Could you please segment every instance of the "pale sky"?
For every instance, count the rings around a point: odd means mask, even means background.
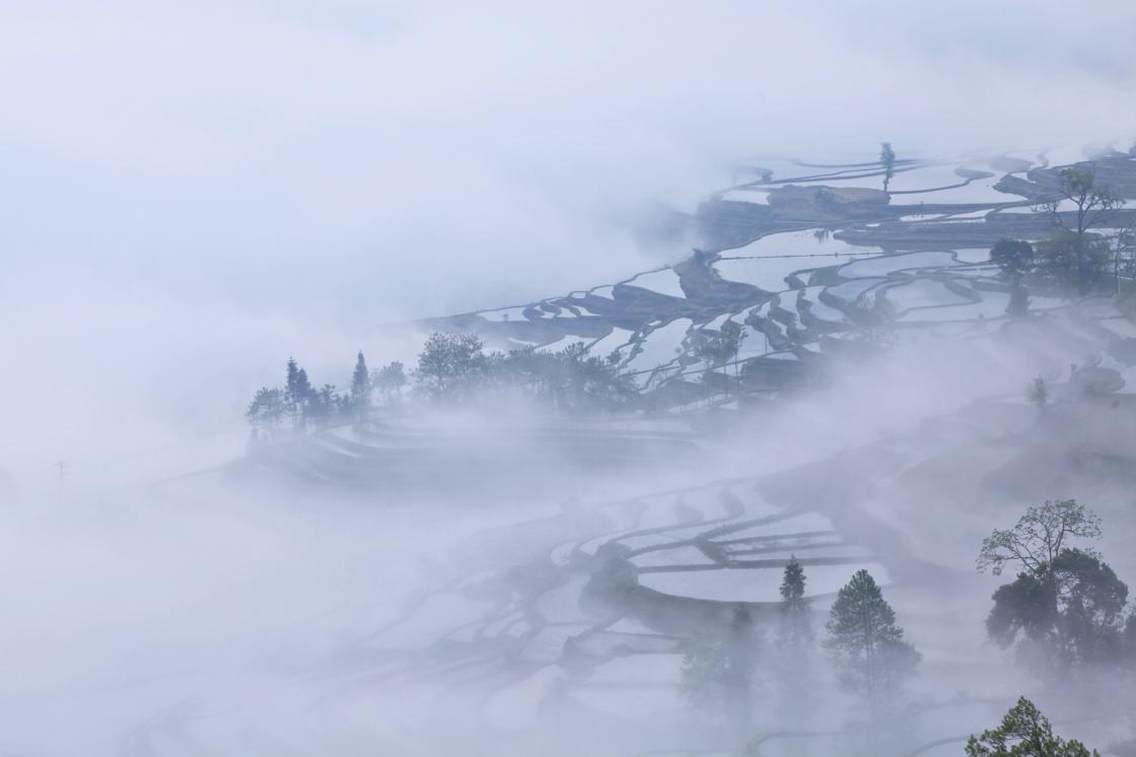
[[[101,3],[36,1],[0,6],[0,91],[5,99],[0,128],[4,322],[0,332],[11,366],[0,393],[24,399],[12,410],[22,441],[50,460],[113,416],[176,435],[182,423],[212,432],[237,419],[246,394],[293,352],[315,367],[345,364],[358,347],[382,353],[373,328],[383,322],[518,302],[623,278],[682,253],[637,247],[627,223],[655,200],[688,210],[727,177],[730,161],[756,154],[871,156],[885,138],[908,155],[1136,140],[1136,4],[1129,2],[951,2],[833,2],[420,3],[113,0]],[[60,396],[68,397],[66,418],[44,418],[39,408]]]

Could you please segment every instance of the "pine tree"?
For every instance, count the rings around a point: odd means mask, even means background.
[[[1054,735],[1049,721],[1030,700],[1022,696],[1013,708],[1006,714],[998,728],[985,731],[979,736],[970,736],[965,747],[966,757],[1100,757],[1096,750],[1091,751],[1080,742],[1075,740],[1066,741]]]
[[[293,424],[297,427],[303,427],[307,417],[309,404],[314,393],[306,372],[303,368],[299,367],[294,357],[290,357],[287,364],[286,386],[284,396],[284,403],[285,409],[293,418]]]
[[[783,601],[782,608],[784,622],[782,635],[785,641],[794,645],[798,645],[809,636],[808,619],[809,609],[805,594],[807,580],[802,566],[798,559],[792,555],[784,570],[783,581],[780,588],[780,593]]]
[[[795,555],[791,555],[790,562],[786,565],[780,591],[782,598],[787,604],[798,603],[803,600],[806,582],[806,578],[802,567]]]
[[[881,590],[868,571],[862,569],[854,574],[851,580],[839,592],[826,627],[829,635],[825,642],[838,671],[838,680],[844,689],[864,695],[873,716],[897,694],[903,680],[914,672],[920,656],[911,645],[904,641],[904,631],[897,625],[894,611],[882,596]]]
[[[370,376],[363,353],[359,350],[352,378],[350,399],[357,419],[364,416],[370,406],[372,385]]]
[[[800,562],[793,554],[785,567],[780,592],[782,599],[780,624],[779,653],[770,666],[776,677],[780,691],[774,702],[775,711],[779,721],[796,729],[807,729],[816,710],[816,694],[817,682],[813,674],[812,631],[810,626],[811,610],[805,595],[807,579]]]

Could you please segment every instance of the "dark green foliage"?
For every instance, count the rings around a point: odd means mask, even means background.
[[[1052,631],[1056,620],[1056,594],[1054,585],[1050,582],[1043,582],[1030,574],[1022,573],[1013,582],[999,587],[993,595],[994,606],[986,621],[987,632],[991,639],[1004,648],[1009,647],[1022,637],[1035,642],[1043,642]]]
[[[966,757],[1099,757],[1099,753],[1084,746],[1081,742],[1074,740],[1066,741],[1054,735],[1049,721],[1030,700],[1022,697],[1004,717],[998,728],[984,731],[980,736],[970,736],[965,747]]]
[[[873,713],[894,698],[904,679],[912,675],[920,659],[919,653],[904,640],[904,631],[897,625],[894,611],[884,599],[878,585],[866,570],[859,570],[839,592],[826,627],[829,634],[824,644],[833,657],[841,687],[864,696]]]
[[[802,566],[795,556],[791,556],[790,560],[785,567],[780,592],[782,599],[782,641],[789,646],[799,646],[812,635],[809,625],[809,614],[810,610],[805,594],[807,580]]]
[[[991,262],[997,265],[1004,276],[1012,282],[1018,281],[1033,270],[1035,263],[1035,253],[1032,245],[1026,241],[1006,239],[1001,239],[991,248],[990,255]]]
[[[986,622],[990,638],[1004,648],[1016,645],[1023,660],[1043,673],[1060,674],[1074,666],[1115,664],[1123,655],[1125,626],[1124,611],[1129,589],[1116,575],[1110,567],[1096,556],[1076,549],[1064,549],[1051,564],[1043,564],[1036,573],[1021,573],[1013,583],[1000,587],[993,596],[995,605]]]
[[[780,589],[780,595],[787,604],[802,603],[805,592],[806,580],[803,568],[794,555],[784,569],[783,579]]]
[[[1073,666],[1114,664],[1123,654],[1123,613],[1129,589],[1094,551],[1067,547],[1072,538],[1100,538],[1100,518],[1074,500],[1063,500],[1030,507],[1012,530],[996,530],[984,541],[977,564],[980,571],[989,567],[997,576],[1008,563],[1023,568],[1014,581],[999,588],[993,596],[994,606],[986,622],[989,637],[1003,648],[1016,647],[1020,658],[1043,674],[1062,674]]]
[[[1056,584],[1061,637],[1063,641],[1062,655],[1072,661],[1083,663],[1111,664],[1117,661],[1120,655],[1124,625],[1124,610],[1128,596],[1128,587],[1107,564],[1094,555],[1074,549],[1066,549],[1059,556],[1052,569]]]
[[[1011,284],[1011,291],[1006,313],[1016,316],[1022,316],[1028,312],[1029,300],[1028,292],[1023,283],[1024,277],[1035,269],[1035,255],[1033,247],[1026,241],[1002,239],[993,246],[990,253],[991,261],[998,266],[1003,276]]]

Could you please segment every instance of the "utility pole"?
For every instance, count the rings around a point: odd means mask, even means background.
[[[58,473],[58,497],[60,501],[62,501],[64,482],[68,469],[66,462],[61,458],[56,464],[56,466]]]

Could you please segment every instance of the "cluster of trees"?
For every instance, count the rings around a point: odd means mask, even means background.
[[[860,570],[840,589],[825,626],[826,635],[821,644],[833,663],[839,685],[863,703],[873,721],[891,709],[902,691],[904,681],[914,673],[921,656],[905,639],[893,609],[883,597],[880,587],[867,570]],[[752,713],[752,701],[759,682],[756,666],[764,640],[755,628],[745,607],[738,607],[725,630],[698,636],[692,641],[683,659],[682,691],[695,705],[713,710],[744,730]],[[781,625],[776,645],[787,688],[807,686],[803,673],[815,638],[811,624],[811,609],[805,593],[807,579],[801,564],[794,556],[785,567],[781,589]],[[794,695],[789,705],[801,710],[801,698]],[[769,666],[772,671],[779,667],[776,663]]]
[[[1012,529],[996,530],[983,542],[977,564],[979,571],[990,570],[998,576],[1009,566],[1017,571],[1015,580],[998,588],[993,596],[994,606],[986,621],[988,636],[1000,647],[1014,650],[1019,661],[1047,679],[1064,679],[1082,668],[1113,668],[1119,665],[1136,665],[1136,610],[1126,614],[1128,587],[1094,549],[1070,546],[1074,539],[1097,539],[1101,536],[1100,518],[1074,500],[1051,501],[1029,508]]]
[[[258,389],[245,414],[247,419],[254,429],[270,433],[286,422],[294,428],[323,427],[342,419],[357,417],[370,406],[373,382],[367,368],[363,353],[359,351],[349,391],[340,393],[333,384],[325,384],[318,389],[313,386],[306,371],[291,357],[287,363],[284,387],[263,387]]]
[[[1032,244],[1023,240],[1002,239],[991,248],[991,260],[999,266],[1004,277],[1011,284],[1011,297],[1007,312],[1013,315],[1023,315],[1028,309],[1028,282],[1083,296],[1109,287],[1118,288],[1121,277],[1136,274],[1136,235],[1131,227],[1118,226],[1121,217],[1115,212],[1124,203],[1123,199],[1097,183],[1091,164],[1087,167],[1066,167],[1059,170],[1056,190],[1050,199],[1037,207],[1051,219],[1052,231],[1049,239]]]
[[[993,595],[994,606],[985,622],[990,639],[1000,647],[1016,651],[1016,659],[1050,682],[1066,682],[1081,670],[1114,670],[1121,666],[1136,667],[1136,609],[1127,611],[1128,588],[1097,552],[1071,542],[1101,537],[1100,518],[1074,500],[1059,500],[1028,508],[1013,528],[996,530],[983,541],[976,566],[1000,576],[1008,567],[1018,571],[1015,580],[1000,587]],[[893,610],[869,571],[859,570],[840,591],[832,605],[821,644],[834,666],[838,684],[863,704],[876,732],[883,716],[896,713],[905,681],[916,672],[921,656],[906,639]],[[696,706],[708,708],[744,732],[753,711],[755,694],[761,682],[757,666],[766,642],[742,605],[723,629],[693,638],[683,659],[682,691]],[[965,748],[967,757],[1010,757],[1020,755],[1091,757],[1097,754],[1075,740],[1067,741],[1054,735],[1049,722],[1028,699],[1021,698],[998,727],[970,737]],[[776,657],[765,666],[769,672],[784,671],[781,696],[801,710],[801,698],[786,689],[802,682],[814,639],[804,568],[794,556],[785,567],[781,589],[781,618]]]
[[[270,434],[285,424],[299,430],[365,419],[376,405],[389,407],[401,404],[408,385],[417,397],[432,404],[465,405],[494,396],[522,394],[550,406],[555,412],[574,413],[615,410],[626,406],[639,395],[630,378],[621,374],[613,361],[590,356],[581,342],[557,352],[537,352],[531,349],[502,352],[485,352],[483,341],[472,335],[435,332],[429,336],[409,377],[401,362],[392,362],[373,372],[368,370],[364,354],[359,351],[348,391],[341,392],[331,383],[317,389],[293,357],[288,360],[284,387],[260,387],[246,411],[246,417],[254,429]]]
[[[628,406],[639,395],[630,377],[620,373],[615,361],[588,355],[584,343],[577,343],[555,352],[538,352],[532,349],[486,352],[481,340],[472,335],[433,333],[427,340],[413,375],[416,392],[430,401],[443,404],[463,404],[497,396],[526,396],[550,407],[554,412],[570,414],[617,410]]]
[[[709,390],[718,389],[712,383],[716,376],[719,380],[724,394],[730,394],[730,381],[723,381],[715,370],[729,365],[738,355],[746,335],[744,327],[740,324],[731,320],[726,320],[716,332],[702,329],[695,331],[692,335],[691,354],[703,364],[703,382]],[[734,361],[734,384],[739,384],[739,364]]]

